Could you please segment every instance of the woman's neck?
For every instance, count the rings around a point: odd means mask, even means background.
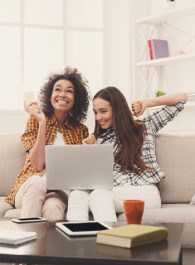
[[[58,113],[60,112],[56,113],[54,111],[54,115],[56,119],[59,126],[62,127],[62,126],[64,122],[67,118],[68,117],[68,113],[64,114],[66,113]]]

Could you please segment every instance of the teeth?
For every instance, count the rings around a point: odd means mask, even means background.
[[[68,103],[64,100],[56,100],[57,103],[61,102],[60,103],[62,102],[63,103]]]

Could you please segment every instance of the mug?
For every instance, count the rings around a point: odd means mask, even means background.
[[[123,201],[125,216],[126,214],[126,219],[128,224],[141,224],[142,217],[144,209],[144,201],[142,200],[125,200]]]

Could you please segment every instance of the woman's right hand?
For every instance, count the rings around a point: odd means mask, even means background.
[[[29,102],[27,105],[24,101],[24,108],[26,112],[27,112],[37,120],[37,122],[41,122],[46,120],[45,114],[43,112],[41,108],[36,101],[32,101],[34,102]]]
[[[146,108],[146,104],[145,104],[144,100],[137,100],[133,102],[132,105],[132,111],[133,115],[137,117],[143,114]]]
[[[83,140],[82,141],[83,144],[96,144],[96,138],[94,134],[90,134],[88,137]]]

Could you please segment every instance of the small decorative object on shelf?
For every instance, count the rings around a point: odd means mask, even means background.
[[[174,2],[176,0],[166,0],[169,2]]]
[[[165,95],[166,93],[164,90],[160,89],[159,89],[155,92],[155,96],[158,97]]]
[[[185,52],[182,50],[178,50],[176,53],[176,55],[180,56],[181,55],[185,55]]]

